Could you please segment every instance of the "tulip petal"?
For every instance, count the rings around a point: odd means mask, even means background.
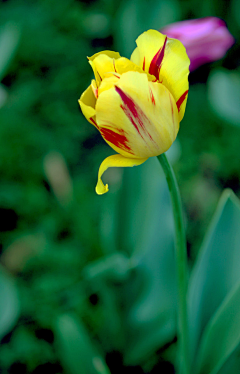
[[[94,72],[97,84],[97,86],[99,86],[105,77],[109,76],[109,72],[110,73],[117,76],[124,73],[128,71],[137,71],[141,73],[145,73],[144,70],[133,62],[126,58],[122,57],[121,58],[119,54],[119,58],[113,57],[117,53],[113,52],[112,56],[103,53],[96,54],[94,59],[89,60],[90,65],[91,65]]]
[[[103,174],[108,168],[113,167],[130,167],[137,166],[143,163],[148,159],[146,158],[141,158],[136,159],[132,158],[127,158],[119,154],[118,154],[107,157],[100,166],[98,174],[98,181],[96,187],[96,194],[101,195],[109,191],[108,186],[108,184],[104,185],[101,179],[101,178]]]
[[[179,114],[179,121],[182,120],[185,110],[188,91],[188,78],[190,61],[186,53],[185,48],[179,40],[168,38],[168,37],[155,30],[150,30],[140,35],[136,40],[137,46],[131,57],[131,61],[143,68],[148,73],[152,75],[164,85],[170,91],[174,98],[178,108]]]
[[[114,72],[115,70],[114,63],[114,59],[104,54],[99,54],[93,61],[89,61],[93,69],[97,83],[98,87],[105,76],[105,73],[110,72]]]
[[[97,100],[98,97],[98,88],[95,80],[93,79],[91,82],[91,87],[94,95]]]
[[[89,61],[92,61],[97,57],[101,55],[106,55],[111,58],[117,59],[121,57],[119,53],[114,51],[104,50],[106,51],[101,51],[88,58]]]
[[[115,60],[119,59],[121,57],[118,52],[108,51],[104,51],[102,52],[96,53],[96,54],[89,58],[89,62],[93,70],[95,77],[98,88],[106,73],[112,72],[116,72],[115,65]]]
[[[122,57],[115,61],[115,68],[117,73],[121,74],[125,73],[129,71],[137,71],[141,73],[144,73],[144,71],[141,67],[137,65],[133,62],[126,58]]]
[[[96,121],[95,115],[96,115],[95,107],[96,103],[96,99],[93,92],[91,85],[83,92],[83,93],[78,101],[81,108],[82,112],[88,121],[92,124],[97,128],[98,128]]]
[[[109,89],[113,87],[113,86],[117,84],[120,78],[121,77],[117,75],[113,75],[111,72],[111,76],[109,73],[109,76],[102,81],[98,89],[98,96],[104,91]]]
[[[96,104],[96,117],[100,132],[107,143],[116,151],[126,157],[135,158],[144,158],[158,155],[166,151],[172,144],[176,137],[179,128],[178,113],[175,101],[171,94],[166,87],[158,82],[149,82],[146,74],[130,71],[121,76],[116,85],[100,94]]]

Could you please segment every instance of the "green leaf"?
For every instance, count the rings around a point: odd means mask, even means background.
[[[174,243],[174,228],[170,198],[166,182],[157,159],[153,157],[140,167],[134,168],[125,174],[124,183],[126,190],[124,206],[122,202],[123,214],[122,227],[125,227],[121,242],[122,246],[133,250],[132,262],[136,264],[131,276],[122,288],[122,296],[124,301],[123,322],[125,329],[125,361],[129,364],[135,364],[141,362],[149,355],[172,340],[176,333],[176,289]]]
[[[123,169],[122,187],[113,198],[109,211],[103,207],[104,235],[104,241],[105,245],[115,249],[119,254],[106,257],[88,266],[85,270],[85,275],[91,278],[91,283],[99,293],[101,303],[105,312],[105,318],[108,322],[104,326],[105,332],[102,341],[108,336],[113,347],[123,350],[125,363],[131,365],[138,364],[174,338],[176,333],[176,289],[174,243],[174,229],[171,204],[167,184],[157,158],[150,158],[142,166]],[[114,318],[116,322],[116,326],[120,325],[120,333],[110,329]],[[179,153],[179,146],[169,157],[175,160]],[[100,288],[100,283],[105,277],[105,281]],[[107,249],[104,253],[111,253],[111,249]],[[111,310],[111,316],[107,316]],[[110,238],[109,242],[105,239]]]
[[[197,361],[197,368],[196,373],[201,374],[209,373],[210,374],[217,374],[224,364],[240,343],[240,326],[239,322],[240,318],[240,282],[235,289],[228,295],[208,325],[203,335],[200,346]],[[234,366],[238,365],[237,370],[224,372],[227,373],[237,373],[240,369],[239,356],[237,361],[235,360]],[[233,357],[230,363],[233,369]],[[235,355],[236,359],[239,355]]]
[[[198,348],[199,342],[205,328],[220,306],[227,295],[236,285],[240,280],[240,253],[239,249],[240,237],[240,206],[239,201],[231,190],[225,190],[220,200],[218,207],[203,244],[197,261],[194,267],[190,281],[188,298],[189,310],[190,343],[191,355],[193,362]]]
[[[11,61],[16,51],[19,42],[20,34],[19,28],[14,24],[10,23],[7,23],[0,31],[0,52],[1,50],[0,57],[0,82],[4,76],[5,73],[7,68]]]
[[[66,372],[73,374],[110,374],[109,369],[93,344],[83,324],[70,315],[62,315],[57,318],[55,326],[56,345],[59,351],[59,355],[65,368]]]
[[[232,124],[240,126],[240,104],[239,106],[240,98],[240,74],[236,71],[234,72],[224,69],[213,72],[210,76],[208,82],[208,94],[210,102],[214,110],[218,116],[227,121],[232,123]]]
[[[222,367],[218,372],[218,374],[222,374],[237,373],[239,372],[240,364],[240,345],[238,345],[238,346],[227,360]]]
[[[4,272],[2,268],[0,268],[0,291],[1,289],[0,296],[0,339],[7,333],[9,332],[14,325],[18,317],[20,308],[19,303],[18,295],[13,280]]]

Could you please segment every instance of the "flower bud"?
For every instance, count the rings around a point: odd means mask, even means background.
[[[102,173],[109,167],[123,166],[127,167],[141,164],[150,157],[159,155],[167,151],[176,138],[179,128],[179,123],[182,119],[185,111],[188,89],[189,60],[184,47],[178,40],[171,39],[155,30],[150,30],[137,37],[137,46],[132,55],[130,60],[122,57],[117,52],[107,51],[100,52],[89,58],[89,62],[93,70],[95,78],[85,92],[81,95],[79,103],[83,113],[89,122],[96,127],[104,139],[118,154],[107,158],[100,167],[96,192],[102,194],[108,191],[108,185],[104,186],[101,180]]]

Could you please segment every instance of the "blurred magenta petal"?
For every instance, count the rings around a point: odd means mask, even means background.
[[[184,21],[171,24],[161,29],[161,32],[169,37],[181,40],[186,49],[191,62],[190,69],[192,71],[205,63],[217,60],[223,57],[228,49],[233,45],[235,41],[233,37],[229,32],[224,21],[215,17],[208,17],[197,19]]]

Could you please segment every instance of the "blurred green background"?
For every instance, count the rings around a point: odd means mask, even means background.
[[[177,143],[170,154],[182,194],[186,223],[189,259],[192,265],[223,189],[229,187],[240,197],[240,112],[239,105],[240,73],[239,68],[240,2],[236,0],[118,0],[75,1],[71,0],[5,0],[0,3],[0,211],[0,339],[0,374],[45,373],[47,369],[51,374],[132,373],[174,373],[173,365],[175,354],[175,285],[171,254],[166,254],[167,267],[162,267],[162,273],[166,272],[167,287],[159,286],[157,255],[159,239],[168,248],[173,246],[171,212],[167,193],[164,188],[159,195],[158,188],[164,181],[156,175],[161,169],[151,160],[139,167],[129,170],[113,170],[107,173],[111,191],[105,196],[97,196],[94,191],[99,165],[112,151],[95,129],[83,118],[77,100],[92,80],[92,72],[86,57],[104,49],[117,50],[122,56],[130,57],[137,35],[150,28],[160,29],[171,22],[200,17],[213,16],[223,18],[236,42],[223,59],[203,66],[190,74],[190,89],[186,113],[181,125]],[[165,306],[159,301],[165,292]],[[157,196],[159,205],[152,201],[153,196]]]

